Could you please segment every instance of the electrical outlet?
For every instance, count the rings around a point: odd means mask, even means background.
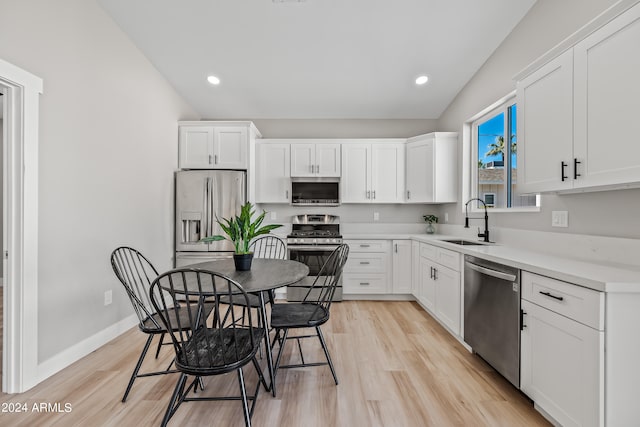
[[[448,223],[449,219],[448,212],[445,212],[444,217],[444,222],[447,223]]]
[[[277,218],[277,211],[276,213],[275,211],[270,213],[270,219],[272,220],[276,220]]]
[[[104,296],[104,306],[108,306],[108,305],[112,304],[112,290],[107,290],[109,291],[105,291]]]
[[[552,227],[568,227],[568,211],[552,211],[552,224],[551,222]]]
[[[374,212],[373,215],[373,219],[374,221],[378,221],[380,218],[379,212]]]

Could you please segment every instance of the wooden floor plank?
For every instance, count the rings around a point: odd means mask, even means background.
[[[261,389],[253,418],[256,427],[373,426],[545,426],[550,425],[532,407],[531,402],[479,358],[469,352],[414,302],[346,301],[332,305],[331,320],[323,328],[337,372],[340,384],[336,386],[328,366],[302,369],[282,369],[277,376],[278,398]],[[18,395],[0,394],[0,403],[25,403],[30,407],[28,413],[0,414],[0,424],[10,426],[141,426],[159,425],[178,377],[174,374],[137,380],[126,403],[119,402],[146,337],[134,328],[25,393]],[[169,425],[210,425],[243,426],[242,406],[236,401],[223,402],[193,402],[182,405]],[[239,395],[237,376],[232,374],[205,379],[206,388],[202,395],[222,394]],[[172,358],[172,349],[165,345],[157,361],[151,356],[142,367],[146,371],[166,368]],[[30,411],[33,404],[56,403],[72,405],[70,413],[41,413]],[[317,339],[305,339],[303,345],[306,360],[322,361],[324,357]],[[283,363],[299,360],[294,340],[285,347]],[[248,387],[252,392],[257,380],[255,370],[249,365],[244,369]],[[265,367],[266,357],[260,362]]]

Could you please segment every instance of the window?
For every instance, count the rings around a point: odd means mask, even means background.
[[[494,207],[495,205],[495,201],[496,193],[484,193],[482,197],[487,207]]]
[[[478,198],[484,201],[487,207],[502,209],[507,208],[529,208],[538,206],[539,197],[534,194],[519,194],[517,184],[517,111],[514,97],[510,96],[503,102],[476,117],[471,123],[471,179],[470,198]],[[474,207],[481,207],[479,201]]]

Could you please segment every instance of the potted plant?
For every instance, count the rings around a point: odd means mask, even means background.
[[[426,215],[422,215],[425,222],[427,222],[426,234],[432,234],[436,232],[434,224],[438,222],[438,217],[434,215],[430,214]]]
[[[241,207],[240,214],[230,218],[216,219],[226,236],[219,235],[209,236],[200,240],[203,242],[209,242],[223,240],[227,239],[234,244],[234,260],[237,271],[245,271],[250,270],[253,256],[249,249],[250,242],[259,235],[268,234],[274,229],[281,227],[281,224],[272,224],[261,226],[267,211],[263,211],[256,219],[251,221],[255,213],[252,203],[248,202]]]

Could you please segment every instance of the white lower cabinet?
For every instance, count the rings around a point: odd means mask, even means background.
[[[603,317],[604,297],[602,293],[527,272],[522,272],[522,297],[523,325],[521,335],[521,390],[534,400],[535,404],[563,426],[604,426],[604,395],[605,331],[599,329]]]
[[[391,240],[347,240],[345,241],[349,246],[350,250],[348,258],[343,271],[343,294],[388,294],[391,290]]]
[[[522,322],[525,326],[521,334],[521,390],[531,398],[535,403],[563,426],[603,426],[603,398],[601,397],[604,347],[604,333],[526,301],[522,300],[522,310],[526,313]]]
[[[412,290],[412,242],[409,240],[392,240],[392,271],[393,275],[392,286],[392,294],[411,294]]]
[[[461,314],[461,289],[460,256],[457,252],[422,243],[420,243],[418,290],[414,294],[420,304],[425,308],[440,322],[444,325],[455,335],[460,336]]]

